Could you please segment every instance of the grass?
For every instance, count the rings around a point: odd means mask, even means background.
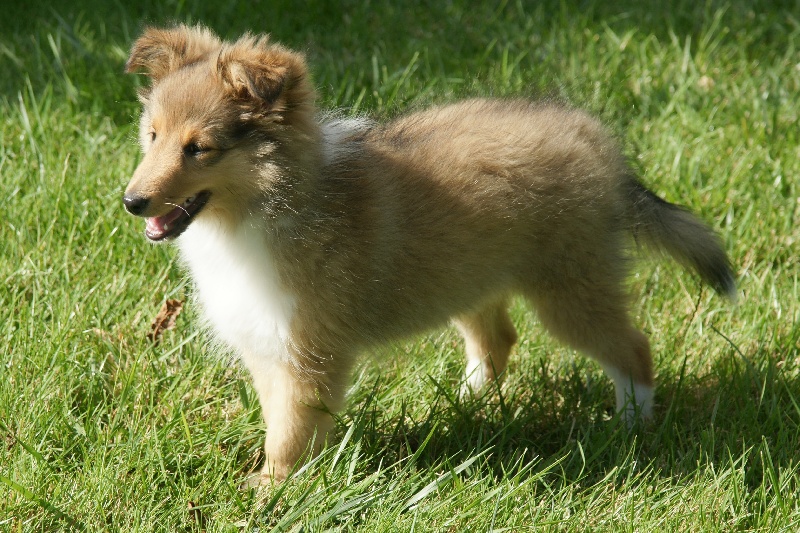
[[[796,531],[800,525],[800,289],[798,282],[800,139],[800,24],[796,1],[669,2],[502,2],[492,7],[464,2],[348,2],[300,7],[288,2],[216,3],[191,0],[127,3],[80,0],[69,5],[46,1],[6,6],[0,22],[0,423],[0,530],[177,531],[357,530],[374,531],[586,530],[615,531]],[[146,337],[150,322],[166,298],[186,299],[189,290],[171,248],[145,245],[140,222],[124,214],[119,196],[138,159],[134,138],[136,78],[120,74],[128,48],[143,24],[201,20],[229,38],[248,30],[270,31],[275,39],[308,52],[323,106],[386,117],[424,105],[470,95],[528,95],[562,97],[597,112],[624,140],[633,161],[651,188],[699,213],[720,231],[740,276],[740,303],[729,306],[669,261],[641,260],[630,283],[637,295],[634,317],[652,339],[659,384],[654,422],[629,433],[612,415],[613,389],[596,365],[548,339],[520,302],[513,311],[521,339],[503,389],[484,398],[461,400],[456,397],[463,349],[454,330],[388,348],[384,357],[364,361],[354,377],[348,408],[339,416],[333,441],[321,456],[281,487],[256,493],[237,490],[241,477],[261,461],[262,421],[246,372],[210,350],[195,327],[197,313],[189,300],[175,327],[155,346]]]

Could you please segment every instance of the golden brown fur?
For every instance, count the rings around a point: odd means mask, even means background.
[[[209,320],[220,339],[237,350],[254,377],[267,424],[263,480],[285,478],[300,459],[319,448],[332,424],[330,412],[341,408],[354,357],[377,344],[454,322],[465,337],[468,363],[465,387],[477,389],[502,375],[517,335],[505,309],[508,297],[522,294],[532,305],[545,328],[561,340],[598,360],[616,382],[618,406],[630,420],[639,408],[646,414],[652,403],[653,372],[648,340],[629,322],[626,249],[631,233],[645,238],[693,268],[719,291],[733,293],[735,283],[715,234],[692,215],[654,196],[633,177],[617,144],[598,121],[582,111],[545,103],[476,99],[422,111],[379,126],[362,119],[317,121],[313,92],[303,57],[257,36],[225,44],[205,28],[180,26],[169,29],[147,29],[133,47],[127,70],[142,70],[152,78],[152,89],[142,94],[141,138],[145,155],[126,191],[125,202],[130,212],[148,218],[148,236],[159,239],[175,236],[195,283]],[[175,209],[196,212],[190,220]]]

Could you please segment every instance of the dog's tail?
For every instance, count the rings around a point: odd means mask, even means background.
[[[735,277],[729,260],[718,237],[712,229],[684,208],[667,202],[649,190],[634,177],[630,177],[627,184],[629,222],[635,238],[643,240],[657,249],[665,251],[683,265],[696,271],[700,277],[720,294],[726,296],[732,300],[736,300],[736,288]]]

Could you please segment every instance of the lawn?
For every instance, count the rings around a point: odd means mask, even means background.
[[[48,0],[4,6],[0,24],[0,520],[0,531],[268,531],[273,530],[454,531],[594,530],[601,531],[797,531],[800,526],[800,268],[795,256],[800,248],[800,4],[796,1],[643,1],[441,2],[255,2]],[[330,446],[284,485],[257,491],[239,490],[241,479],[262,462],[263,422],[246,372],[205,341],[190,287],[171,247],[146,244],[141,221],[124,214],[120,195],[140,156],[135,142],[136,88],[146,80],[121,73],[128,49],[144,24],[203,22],[230,39],[246,31],[263,32],[309,56],[321,107],[385,118],[423,106],[476,95],[558,98],[592,110],[619,135],[644,182],[669,200],[688,206],[719,231],[739,276],[739,303],[726,302],[667,259],[642,256],[631,279],[636,322],[651,337],[658,379],[653,422],[629,431],[613,415],[613,387],[596,364],[551,340],[520,301],[512,314],[521,336],[503,387],[481,398],[458,399],[463,345],[453,329],[388,347],[359,365]],[[158,343],[149,340],[150,324],[167,298],[184,301],[183,311]]]

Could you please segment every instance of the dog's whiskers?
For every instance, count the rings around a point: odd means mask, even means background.
[[[184,212],[187,216],[191,216],[184,206],[180,205],[170,202],[165,202],[165,204],[179,208],[184,211]]]

